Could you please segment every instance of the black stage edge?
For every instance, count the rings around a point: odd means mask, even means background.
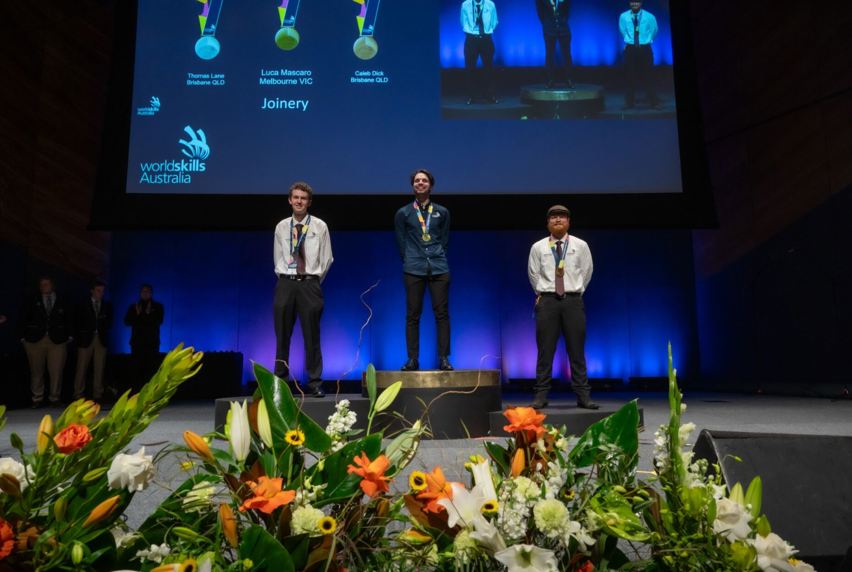
[[[763,492],[762,510],[769,520],[773,531],[795,546],[799,551],[796,557],[809,563],[819,570],[836,570],[848,552],[852,552],[852,446],[852,436],[836,436],[753,433],[702,430],[694,446],[695,458],[707,459],[711,465],[718,463],[727,484],[731,486],[739,482],[745,489],[755,476],[761,476]]]

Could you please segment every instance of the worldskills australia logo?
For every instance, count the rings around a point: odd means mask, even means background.
[[[205,161],[210,157],[211,151],[205,132],[201,129],[194,130],[190,125],[186,125],[183,130],[187,138],[178,138],[180,151],[187,159],[178,158],[154,162],[140,162],[140,184],[166,185],[181,184],[192,184],[192,174],[202,173],[206,171],[206,165]]]
[[[153,116],[157,114],[160,110],[161,104],[160,99],[156,96],[152,96],[149,101],[147,106],[137,108],[137,116]]]

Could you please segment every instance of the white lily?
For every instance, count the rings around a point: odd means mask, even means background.
[[[502,551],[495,554],[494,557],[508,568],[508,572],[554,572],[558,570],[558,565],[553,551],[540,548],[534,545],[518,544],[510,547]]]
[[[470,532],[470,536],[482,546],[491,554],[497,553],[506,549],[506,544],[498,529],[489,521],[483,517],[473,520],[474,531]]]
[[[460,522],[464,526],[471,526],[475,520],[483,518],[481,511],[482,506],[485,501],[482,491],[478,486],[469,491],[464,486],[459,483],[452,483],[452,499],[445,498],[438,501],[438,503],[445,508],[448,514],[448,526],[451,528]]]
[[[233,402],[230,405],[230,424],[228,437],[233,455],[240,462],[244,461],[248,455],[250,448],[251,440],[247,408],[247,402],[243,400],[243,403]]]
[[[492,500],[497,500],[497,496],[491,471],[489,460],[486,459],[479,463],[474,463],[472,466],[473,479],[475,487],[481,490],[485,501]]]
[[[257,414],[257,423],[259,436],[263,442],[268,448],[272,448],[273,442],[270,420],[265,400],[261,399],[258,403]]]
[[[713,524],[714,532],[725,538],[730,542],[747,539],[751,531],[750,522],[752,518],[748,510],[738,502],[727,498],[716,499],[716,517]]]

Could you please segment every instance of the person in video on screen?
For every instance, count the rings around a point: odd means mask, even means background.
[[[496,7],[492,0],[464,0],[461,5],[461,24],[465,35],[464,52],[465,66],[467,78],[468,98],[467,103],[471,104],[475,101],[480,100],[489,103],[498,103],[494,95],[493,74],[493,66],[495,50],[493,39],[493,34],[498,22]],[[482,69],[478,71],[476,65],[480,58],[482,62]]]
[[[586,242],[574,236],[569,236],[570,212],[564,205],[554,205],[548,209],[546,218],[549,235],[533,244],[528,257],[528,278],[536,296],[535,310],[537,354],[536,375],[532,408],[542,408],[548,405],[548,394],[552,384],[553,361],[559,336],[563,336],[570,363],[572,388],[576,395],[578,407],[589,409],[599,409],[598,405],[591,400],[591,391],[587,376],[585,353],[586,322],[583,295],[592,277],[593,265],[590,249]]]
[[[139,299],[129,306],[124,318],[124,323],[131,328],[130,344],[131,348],[131,366],[132,370],[131,381],[135,390],[141,388],[157,370],[160,364],[160,327],[164,319],[164,306],[153,299],[153,287],[149,284],[141,284]]]
[[[541,24],[545,46],[545,56],[547,76],[547,87],[552,88],[560,81],[569,88],[573,87],[572,79],[571,32],[568,22],[569,14],[569,0],[534,0],[539,20]],[[562,59],[562,65],[561,70],[557,60],[557,43]]]
[[[647,95],[648,104],[657,110],[660,106],[660,101],[654,88],[653,76],[653,64],[654,58],[652,44],[658,33],[657,19],[649,12],[643,9],[641,1],[631,0],[629,4],[629,9],[621,14],[619,20],[619,29],[624,45],[624,50],[623,54],[626,79],[626,86],[624,108],[631,109],[635,107],[635,92],[643,88]]]
[[[450,284],[450,272],[447,257],[450,226],[450,214],[448,209],[431,201],[431,194],[435,181],[434,175],[424,169],[418,169],[411,174],[410,181],[415,199],[400,208],[395,215],[396,240],[403,263],[403,279],[406,291],[406,332],[407,362],[402,366],[402,371],[415,371],[419,369],[419,327],[425,289],[429,288],[433,311],[436,322],[439,364],[439,369],[446,371],[454,370],[449,360],[450,350],[449,288]]]
[[[273,315],[276,338],[276,350],[275,375],[286,380],[290,374],[289,361],[291,336],[298,316],[303,336],[305,352],[305,368],[308,375],[308,395],[319,398],[326,396],[322,386],[323,363],[320,334],[320,323],[324,306],[324,300],[321,285],[333,261],[329,229],[325,222],[307,212],[312,204],[313,190],[307,182],[295,182],[289,189],[288,201],[293,214],[279,222],[274,232],[274,269],[278,278],[274,294]]]

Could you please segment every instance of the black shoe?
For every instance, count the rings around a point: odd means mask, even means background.
[[[577,406],[580,408],[592,410],[596,410],[600,409],[600,405],[594,402],[587,398],[588,399],[577,399]]]
[[[417,371],[419,368],[419,364],[417,358],[409,358],[407,362],[402,366],[401,371]]]
[[[492,96],[488,96],[486,99],[487,103],[492,104],[497,104],[500,102],[499,101],[496,97]]]
[[[58,400],[50,400],[49,402],[49,406],[59,408],[63,407],[63,405],[62,401]]]
[[[316,385],[309,384],[308,389],[308,395],[315,398],[324,398],[326,395],[320,383]]]
[[[446,357],[441,357],[439,361],[439,369],[443,371],[453,371],[454,369],[452,365],[450,363],[448,358]]]
[[[554,88],[555,84],[556,83],[552,80],[548,80],[545,85],[546,89],[550,89]]]
[[[43,401],[33,401],[31,404],[31,409],[38,409],[44,407],[45,405]]]
[[[569,79],[568,81],[567,79],[565,84],[567,89],[573,89],[574,87],[574,83]]]
[[[548,405],[547,394],[545,391],[544,393],[535,394],[533,403],[529,406],[535,409],[542,409]]]
[[[468,105],[472,105],[474,102],[474,98],[472,97],[468,97],[466,103]]]

